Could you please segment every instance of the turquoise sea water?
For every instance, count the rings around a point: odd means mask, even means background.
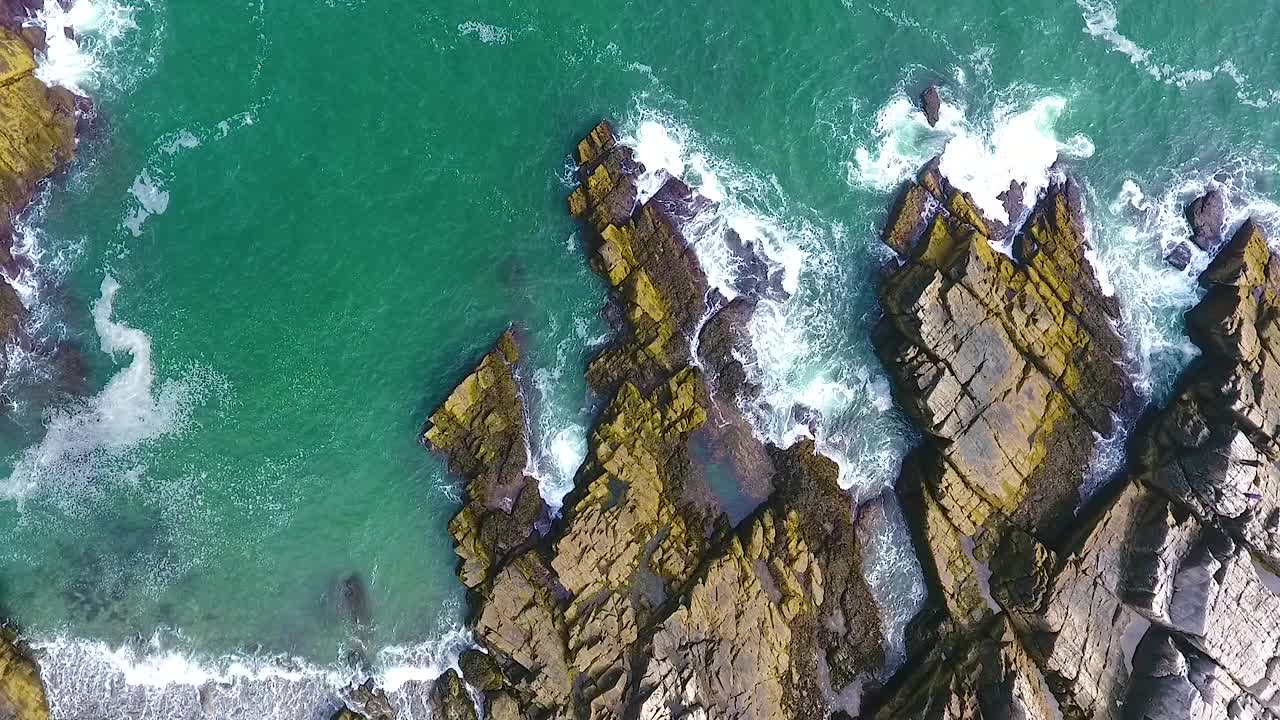
[[[586,265],[564,202],[572,146],[601,117],[613,118],[649,168],[681,175],[719,203],[697,245],[712,280],[732,279],[717,240],[731,226],[786,270],[793,300],[763,307],[752,326],[767,403],[745,409],[766,439],[793,439],[796,403],[820,411],[819,443],[841,461],[846,483],[867,500],[891,485],[908,438],[870,347],[876,268],[887,259],[876,238],[895,187],[938,152],[953,180],[988,204],[1012,179],[1042,188],[1055,162],[1085,183],[1098,260],[1122,300],[1137,377],[1157,399],[1188,356],[1178,315],[1196,296],[1190,277],[1162,265],[1160,248],[1186,235],[1181,204],[1214,182],[1230,190],[1233,217],[1275,222],[1280,61],[1270,51],[1280,10],[1236,0],[1215,3],[1211,15],[1194,2],[951,2],[563,3],[390,4],[361,0],[262,0],[224,4],[168,0],[78,0],[66,13],[51,4],[39,21],[76,27],[80,44],[55,43],[41,73],[94,97],[100,113],[75,165],[28,217],[24,241],[36,268],[25,278],[40,334],[66,336],[82,353],[89,379],[79,399],[49,398],[35,380],[40,362],[20,363],[5,385],[14,405],[0,432],[0,603],[46,651],[46,680],[62,717],[104,717],[125,707],[198,718],[197,686],[235,678],[236,689],[214,692],[209,716],[231,716],[239,702],[281,717],[319,717],[346,676],[346,653],[360,647],[405,706],[456,645],[461,596],[446,528],[459,488],[416,442],[422,419],[510,322],[526,331],[536,470],[551,500],[564,491],[581,457],[592,406],[580,370],[606,331],[597,314],[605,295]],[[919,599],[906,538],[889,521],[869,562],[887,617],[899,623]],[[355,572],[368,584],[372,631],[355,634],[335,603],[338,585]],[[927,82],[944,83],[944,122],[930,130],[911,104]]]

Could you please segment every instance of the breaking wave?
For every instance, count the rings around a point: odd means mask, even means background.
[[[142,5],[130,5],[114,0],[44,0],[43,6],[27,21],[28,25],[40,27],[45,33],[46,49],[38,54],[36,76],[46,84],[62,86],[80,95],[93,96],[126,90],[152,70],[158,61],[158,52],[164,33],[162,10],[157,0],[143,0]]]
[[[149,641],[113,646],[104,642],[57,635],[30,642],[40,659],[41,672],[54,717],[117,720],[153,717],[169,720],[219,720],[248,717],[270,720],[327,720],[343,703],[352,684],[362,682],[365,676],[340,663],[324,666],[292,657],[237,654],[205,659],[185,649],[181,638],[156,634]],[[472,643],[469,632],[456,626],[434,641],[386,648],[373,657],[371,678],[385,690],[400,719],[424,720],[430,716],[427,705],[432,682],[448,668],[457,668],[458,655]]]
[[[962,105],[943,101],[939,122],[932,128],[907,94],[899,89],[877,113],[872,131],[874,145],[859,147],[847,168],[847,182],[858,188],[880,192],[893,192],[931,159],[941,155],[941,172],[958,188],[969,193],[988,218],[1007,224],[1019,218],[1010,218],[1000,196],[1015,182],[1024,185],[1023,207],[1029,209],[1050,182],[1050,170],[1060,157],[1086,158],[1092,156],[1095,147],[1087,136],[1077,134],[1060,141],[1055,128],[1068,103],[1064,97],[1049,94],[1035,99],[1001,98],[987,119],[971,119]]]

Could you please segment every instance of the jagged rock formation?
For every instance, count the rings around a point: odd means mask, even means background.
[[[524,473],[528,461],[525,410],[514,371],[520,354],[511,330],[506,331],[474,371],[470,373],[426,423],[422,437],[425,445],[447,456],[452,471],[468,480],[463,508],[452,520],[449,529],[463,563],[459,576],[467,587],[474,588],[487,578],[497,557],[526,542],[534,532],[534,523],[546,511],[535,480]]]
[[[605,404],[589,438],[588,453],[559,517],[544,536],[535,535],[529,515],[506,512],[521,501],[510,492],[521,485],[526,450],[515,368],[520,353],[508,334],[433,416],[424,440],[449,458],[451,469],[468,479],[466,503],[451,527],[462,559],[460,574],[472,592],[472,629],[483,650],[464,654],[461,666],[490,718],[811,718],[826,713],[834,694],[874,673],[883,663],[879,613],[863,578],[852,500],[837,486],[838,469],[809,443],[769,454],[750,434],[733,436],[766,468],[770,499],[734,528],[700,480],[689,445],[713,412],[732,421],[733,401],[752,390],[740,357],[754,296],[730,303],[711,292],[680,226],[709,205],[674,178],[642,204],[635,181],[643,170],[603,123],[578,146],[580,187],[569,197],[570,211],[587,222],[592,264],[608,284],[617,339],[589,363],[586,378]],[[768,271],[761,271],[760,292],[766,292]],[[691,349],[701,328],[698,359]]]
[[[1119,341],[1111,327],[1114,304],[1102,295],[1087,263],[1079,208],[1070,183],[1049,189],[1012,245],[1012,259],[993,253],[971,204],[928,170],[904,195],[928,193],[927,226],[913,215],[921,203],[900,202],[885,239],[908,256],[886,278],[882,290],[886,318],[880,346],[900,400],[927,435],[925,443],[906,462],[899,487],[931,585],[932,605],[915,622],[907,666],[876,699],[868,718],[1275,718],[1280,707],[1280,579],[1276,579],[1277,459],[1272,338],[1280,269],[1259,229],[1247,222],[1202,275],[1207,297],[1187,316],[1191,336],[1205,354],[1186,370],[1174,401],[1134,432],[1129,471],[1077,512],[1076,490],[1084,481],[1098,436],[1110,429],[1110,414],[1127,407]]]
[[[1078,194],[1071,183],[1052,187],[1013,246],[1012,259],[995,250],[986,223],[964,193],[932,194],[943,186],[932,169],[903,195],[930,194],[932,211],[917,239],[905,237],[908,256],[882,283],[881,294],[885,315],[875,338],[899,400],[928,438],[907,479],[933,547],[946,555],[935,559],[956,576],[947,596],[954,616],[962,619],[984,610],[971,591],[974,564],[965,553],[984,563],[998,553],[1023,550],[1049,557],[1079,501],[1080,470],[1089,465],[1098,436],[1112,433],[1112,414],[1119,412],[1127,394],[1122,342],[1113,327],[1115,302],[1102,293],[1085,259]],[[951,538],[957,535],[972,538],[973,546],[967,551]],[[915,203],[900,203],[901,212],[915,213]]]

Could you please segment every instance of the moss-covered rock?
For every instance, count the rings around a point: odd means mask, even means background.
[[[500,668],[495,660],[486,653],[475,649],[468,649],[461,654],[459,661],[463,676],[467,683],[479,690],[484,692],[500,690],[506,684]]]
[[[950,209],[940,212],[912,259],[886,282],[887,343],[899,396],[929,436],[907,462],[899,485],[934,593],[906,668],[873,700],[869,718],[1025,718],[1275,717],[1275,673],[1280,651],[1280,585],[1274,576],[1280,527],[1280,375],[1272,346],[1280,324],[1280,266],[1259,226],[1246,221],[1201,277],[1207,295],[1187,317],[1190,335],[1204,353],[1186,369],[1169,406],[1154,413],[1134,434],[1128,473],[1077,512],[1055,488],[1081,485],[1095,449],[1085,434],[1105,430],[1101,413],[1116,411],[1115,346],[1108,332],[1115,310],[1086,271],[1077,197],[1050,190],[1013,245],[1013,261],[973,248],[982,234]],[[1008,347],[1022,356],[1018,393],[1040,386],[1031,423],[989,414],[1008,403],[1008,396],[990,394],[1010,367]],[[980,465],[965,444],[1002,458],[1006,468]],[[983,330],[996,319],[1002,332]]]
[[[430,701],[431,717],[435,720],[478,720],[475,705],[462,679],[455,670],[450,669],[435,680],[433,684]]]

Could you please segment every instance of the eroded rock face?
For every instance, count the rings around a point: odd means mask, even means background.
[[[447,457],[451,471],[467,479],[463,507],[448,526],[463,564],[459,576],[468,588],[475,588],[491,575],[496,559],[528,541],[534,533],[534,523],[546,511],[535,480],[524,474],[527,463],[526,418],[515,372],[520,353],[512,331],[506,331],[474,371],[465,378],[427,422],[422,437],[424,444]]]
[[[1275,502],[1271,338],[1280,271],[1259,228],[1247,222],[1203,274],[1207,297],[1187,316],[1191,336],[1205,353],[1186,372],[1173,401],[1134,434],[1130,472],[1079,511],[1058,504],[1070,496],[1052,490],[1081,484],[1093,450],[1086,433],[1105,430],[1098,410],[1124,407],[1125,388],[1113,378],[1120,357],[1107,330],[1112,309],[1085,274],[1075,203],[1069,187],[1048,192],[1013,245],[1015,268],[997,257],[986,285],[972,273],[993,265],[955,236],[982,228],[974,222],[959,224],[953,195],[946,224],[935,218],[905,264],[885,282],[890,361],[902,401],[929,436],[905,464],[900,490],[933,587],[933,608],[919,618],[908,666],[875,700],[871,717],[1275,718],[1280,667],[1280,581],[1265,566],[1277,563],[1266,520]],[[1045,398],[1059,397],[1068,411],[1053,424],[1054,404],[1027,423],[992,424],[983,420],[998,404],[1023,395],[1036,381],[1024,371],[1015,394],[974,394],[1001,385],[983,376],[1011,367],[1009,345],[1035,370],[1053,369]],[[1051,460],[1048,490],[1039,471],[1022,472],[1026,430],[1072,461]],[[1001,469],[972,462],[964,448],[975,431],[979,446],[1009,462],[997,484],[978,477]],[[1068,336],[1088,339],[1063,354],[1055,325],[1036,320],[1047,309],[1057,324],[1075,324]],[[983,324],[1012,316],[1022,318],[1011,331],[982,330]],[[986,288],[968,295],[1005,300],[974,304],[956,289]],[[1045,338],[1033,345],[1016,328],[1036,328]],[[1014,678],[1014,692],[990,678]]]

